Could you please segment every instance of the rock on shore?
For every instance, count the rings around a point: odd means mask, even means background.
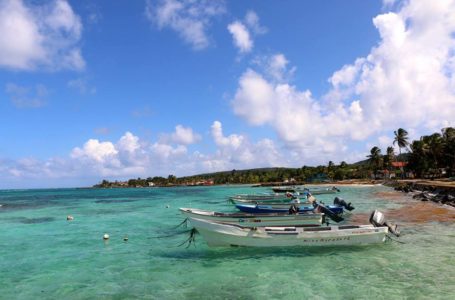
[[[447,184],[441,184],[429,182],[398,182],[391,184],[395,190],[413,194],[413,198],[424,201],[430,201],[442,204],[446,204],[455,207],[455,185]]]

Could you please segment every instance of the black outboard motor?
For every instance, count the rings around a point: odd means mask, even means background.
[[[338,223],[344,220],[344,218],[337,214],[332,211],[328,208],[322,204],[314,202],[313,201],[313,206],[315,210],[325,214],[328,217],[332,220]]]
[[[346,210],[351,211],[355,209],[351,204],[351,202],[347,203],[346,203],[344,199],[337,197],[336,196],[333,203],[336,205],[338,205],[344,207]]]
[[[294,204],[292,204],[289,209],[289,214],[291,215],[298,214],[300,210],[299,207]]]
[[[387,222],[383,213],[377,210],[376,210],[371,213],[370,217],[369,222],[376,227],[384,227],[384,226],[388,227],[389,231],[393,234],[398,237],[400,234],[400,232],[397,225]]]

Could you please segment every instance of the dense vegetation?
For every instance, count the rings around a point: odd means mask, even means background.
[[[442,129],[441,133],[437,133],[427,136],[423,136],[418,140],[409,143],[408,132],[401,128],[394,132],[395,137],[393,144],[399,146],[399,155],[395,157],[394,148],[390,145],[383,156],[380,148],[376,146],[372,148],[367,160],[351,164],[344,162],[337,165],[331,161],[325,166],[321,165],[316,167],[306,166],[299,168],[266,168],[243,170],[236,170],[196,175],[176,178],[173,174],[166,177],[154,177],[131,179],[126,182],[112,182],[104,180],[94,187],[115,187],[122,186],[127,187],[148,186],[152,183],[158,186],[207,184],[207,181],[213,181],[213,184],[273,183],[284,182],[294,183],[338,180],[371,178],[372,173],[375,177],[381,178],[386,171],[395,174],[399,177],[403,177],[405,173],[412,174],[417,178],[428,177],[455,176],[455,128],[450,127]],[[393,166],[398,162],[405,162],[407,166],[401,167]],[[403,148],[406,153],[402,153]]]
[[[426,178],[451,177],[455,175],[455,128],[452,127],[442,128],[441,133],[435,133],[420,137],[420,139],[409,142],[408,132],[401,128],[394,132],[395,138],[393,144],[398,144],[400,155],[397,157],[394,156],[393,147],[388,147],[385,155],[381,155],[381,150],[375,146],[370,150],[369,161],[371,168],[375,174],[381,170],[393,170],[393,161],[402,161],[406,164],[402,171],[407,172],[417,178]],[[405,149],[407,153],[401,154],[401,149]]]

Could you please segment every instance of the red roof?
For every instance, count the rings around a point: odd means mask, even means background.
[[[407,162],[392,162],[391,165],[395,167],[403,167],[407,165]]]

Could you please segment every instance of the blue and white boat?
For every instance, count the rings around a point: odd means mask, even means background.
[[[243,212],[255,214],[266,213],[284,213],[289,212],[290,206],[294,205],[299,208],[299,213],[312,212],[314,211],[316,207],[319,207],[319,205],[315,207],[307,203],[303,204],[293,203],[295,204],[288,204],[284,208],[282,205],[278,205],[258,204],[259,205],[253,204],[236,204],[237,209]],[[327,205],[325,207],[334,213],[338,215],[343,213],[343,207],[338,205]]]

